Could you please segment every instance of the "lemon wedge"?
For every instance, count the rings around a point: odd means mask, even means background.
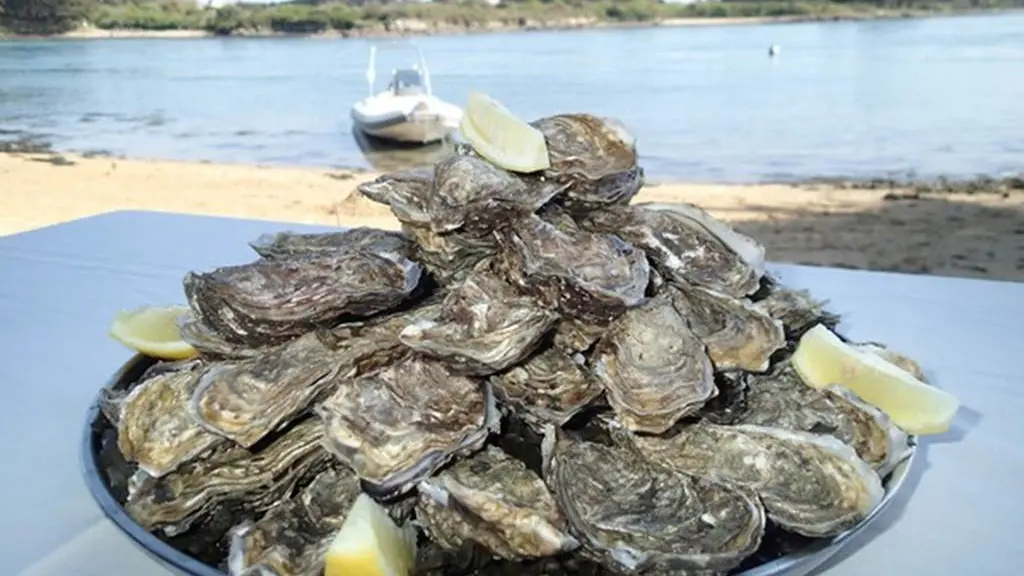
[[[182,340],[178,323],[178,318],[190,313],[189,308],[184,306],[154,306],[119,312],[115,317],[108,331],[112,338],[132,349],[152,357],[168,360],[176,360],[185,359],[197,355],[197,351],[190,345]]]
[[[412,526],[400,527],[393,522],[385,509],[365,494],[360,494],[351,507],[342,526],[326,552],[324,576],[408,576],[413,573],[416,553],[416,532]]]
[[[866,402],[878,408],[888,415],[894,423],[908,433],[918,435],[939,434],[947,431],[960,404],[955,396],[925,384],[910,373],[872,351],[847,344],[827,328],[819,323],[802,336],[792,357],[792,365],[805,383],[816,388],[823,388],[831,384],[838,384],[849,389]]]
[[[485,94],[477,92],[471,92],[459,126],[463,136],[478,154],[492,163],[510,171],[525,173],[535,172],[551,167],[546,142],[541,132],[516,116],[503,105]]]

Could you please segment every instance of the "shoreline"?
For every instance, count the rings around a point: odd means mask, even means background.
[[[822,180],[788,184],[716,184],[667,181],[647,184],[635,202],[693,202],[765,244],[771,261],[778,262],[1017,281],[1024,281],[1024,177],[999,180],[982,178],[964,185],[902,186],[898,181],[841,182]],[[0,177],[6,191],[0,198],[0,236],[116,210],[151,210],[337,226],[370,226],[395,230],[400,225],[386,207],[359,196],[355,186],[377,176],[377,172],[319,168],[265,166],[139,159],[47,153],[0,153]]]
[[[545,31],[563,31],[731,26],[828,22],[845,22],[916,19],[976,15],[988,15],[1021,12],[1019,8],[977,9],[934,11],[880,9],[870,12],[835,15],[794,15],[782,16],[657,18],[652,20],[623,22],[583,17],[528,21],[516,25],[495,20],[479,25],[458,25],[415,18],[399,18],[384,26],[361,28],[345,31],[331,30],[315,33],[280,32],[269,30],[249,30],[224,35],[201,29],[156,30],[123,28],[105,29],[89,26],[63,33],[49,35],[0,33],[0,41],[53,40],[152,39],[245,38],[297,38],[320,39],[355,38],[394,38],[471,35],[494,33],[519,33]]]

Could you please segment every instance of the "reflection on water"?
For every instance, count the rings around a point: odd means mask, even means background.
[[[352,136],[364,158],[373,170],[380,172],[386,172],[432,164],[451,154],[454,148],[454,142],[447,140],[427,145],[402,144],[389,142],[374,138],[357,129],[352,129]]]

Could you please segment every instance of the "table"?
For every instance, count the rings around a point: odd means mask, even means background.
[[[150,212],[116,212],[0,238],[0,395],[5,410],[0,433],[5,440],[0,471],[0,575],[155,576],[170,573],[143,554],[102,517],[81,479],[78,447],[86,410],[104,381],[132,354],[105,335],[108,324],[118,310],[142,305],[185,303],[180,281],[186,271],[246,262],[255,257],[245,243],[265,232],[284,230],[314,231],[322,228],[277,223]],[[772,267],[787,284],[809,288],[846,316],[842,331],[854,339],[880,341],[921,361],[931,382],[958,395],[963,405],[949,434],[924,440],[905,494],[856,543],[818,572],[829,576],[884,575],[1004,575],[1015,574],[1024,551],[1024,396],[1018,363],[1024,355],[1024,284],[780,265]]]

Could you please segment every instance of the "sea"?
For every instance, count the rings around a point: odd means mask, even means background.
[[[935,177],[1003,176],[1024,170],[1024,13],[865,21],[520,32],[415,38],[429,65],[435,94],[462,105],[471,91],[485,91],[526,120],[566,112],[586,112],[618,118],[634,132],[648,178],[716,182],[794,181],[812,178]],[[443,147],[391,150],[352,133],[350,106],[369,93],[366,71],[371,40],[335,38],[200,38],[186,39],[20,40],[0,42],[0,140],[35,136],[61,150],[140,157],[274,165],[298,165],[389,170],[430,161],[445,152]],[[412,64],[412,53],[390,50],[378,59],[376,86],[382,87],[392,69]],[[779,45],[779,54],[769,57],[770,45]]]

